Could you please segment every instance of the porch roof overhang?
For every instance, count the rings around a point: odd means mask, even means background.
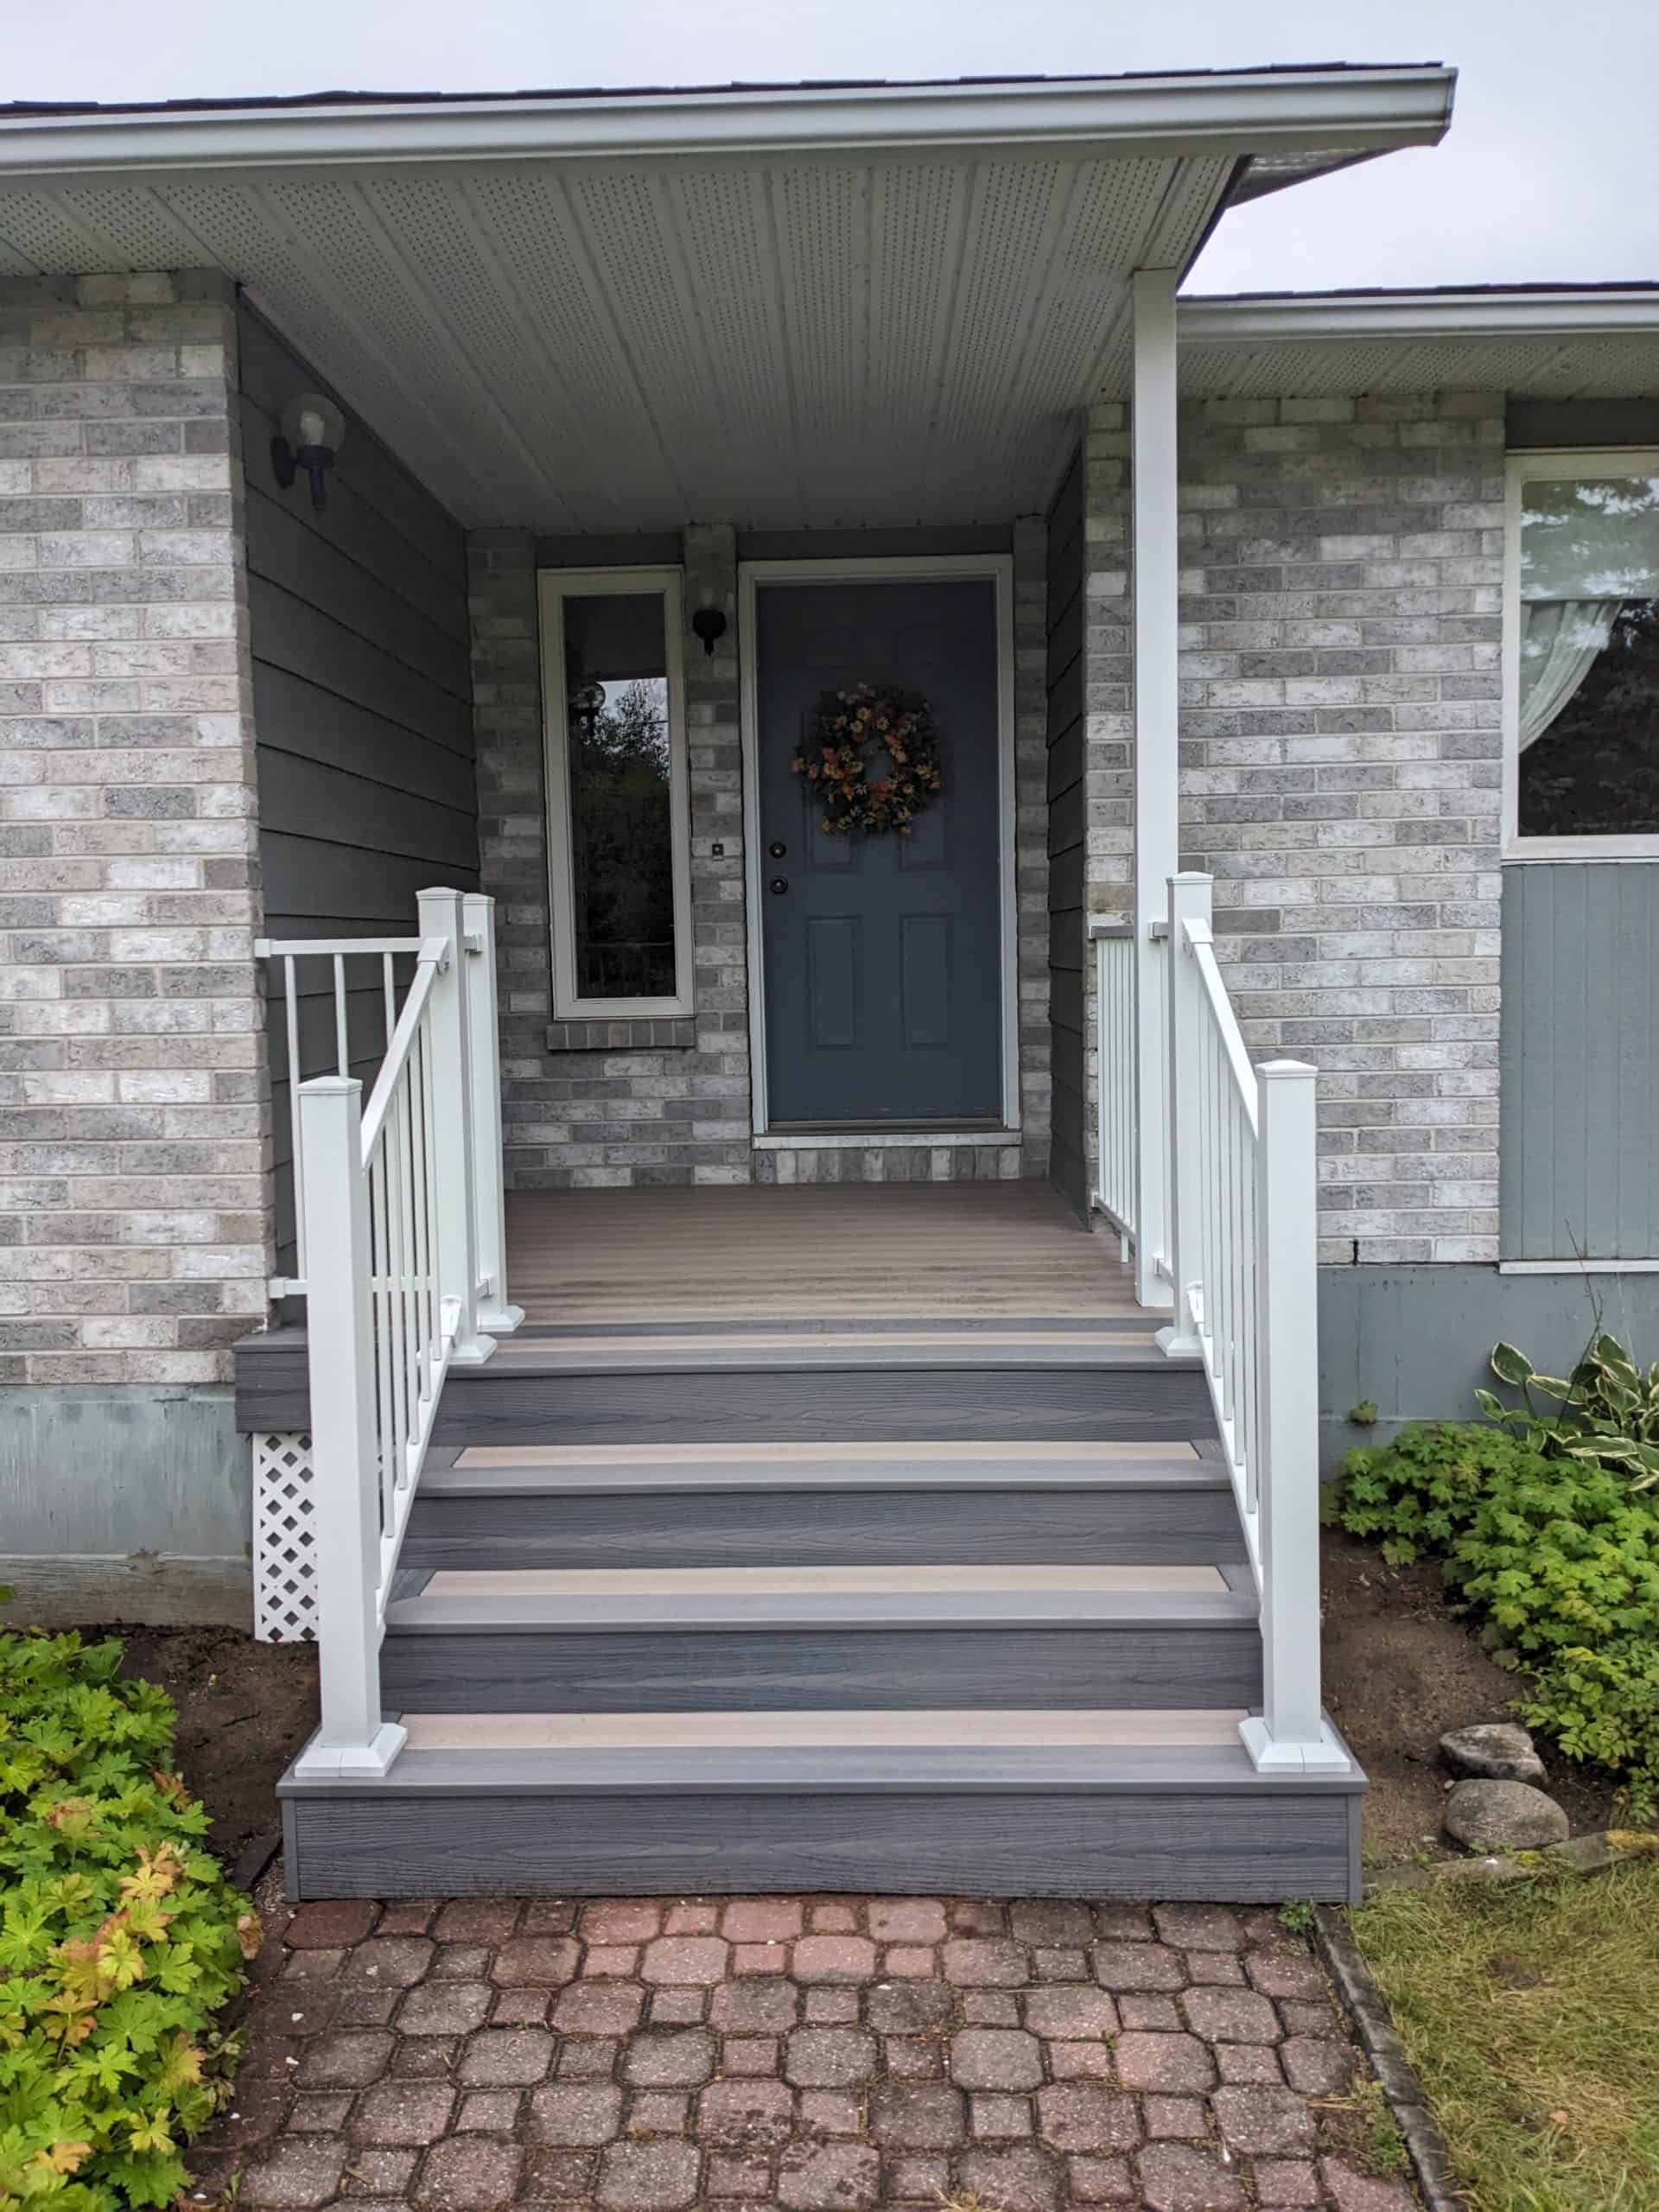
[[[1228,200],[1444,135],[1455,75],[1439,65],[1137,77],[442,99],[320,96],[309,101],[0,111],[0,270],[18,275],[200,268],[228,274],[466,524],[515,524],[563,536],[664,530],[696,518],[761,529],[1000,521],[1045,502],[1129,314],[1129,278],[1137,267],[1185,270]]]
[[[1201,296],[1183,298],[1178,308],[1179,386],[1183,397],[1327,397],[1441,390],[1490,391],[1539,400],[1659,398],[1659,283],[1638,283]],[[1127,394],[1130,368],[1127,346],[1121,344],[1107,365],[1102,392],[1110,397]]]

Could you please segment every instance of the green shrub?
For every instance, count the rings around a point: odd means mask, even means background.
[[[1398,1564],[1426,1554],[1441,1557],[1446,1586],[1480,1620],[1501,1661],[1532,1672],[1535,1683],[1521,1702],[1525,1719],[1554,1738],[1568,1756],[1609,1766],[1624,1775],[1634,1809],[1645,1814],[1659,1798],[1659,1493],[1634,1487],[1624,1471],[1592,1458],[1546,1456],[1498,1427],[1451,1424],[1408,1428],[1389,1446],[1351,1452],[1333,1510],[1344,1528],[1380,1542],[1385,1557]]]
[[[227,2100],[236,2049],[212,2026],[218,2011],[240,1987],[258,1939],[257,1919],[199,1843],[208,1819],[170,1770],[175,1708],[158,1688],[118,1678],[119,1643],[83,1647],[77,1636],[0,1635],[0,2212],[104,2212],[169,2203],[187,2179],[181,2148]]]

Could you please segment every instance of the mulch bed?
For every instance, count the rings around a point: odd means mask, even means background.
[[[1501,1668],[1448,1604],[1440,1569],[1433,1561],[1391,1568],[1376,1549],[1342,1532],[1327,1531],[1323,1546],[1323,1649],[1325,1705],[1366,1770],[1371,1785],[1363,1813],[1366,1858],[1370,1864],[1393,1864],[1421,1853],[1462,1855],[1439,1831],[1448,1777],[1438,1761],[1438,1738],[1445,1731],[1478,1721],[1508,1719],[1525,1680]],[[1574,1834],[1604,1829],[1617,1821],[1612,1784],[1606,1776],[1565,1760],[1540,1741],[1548,1778],[1542,1786],[1564,1807]]]

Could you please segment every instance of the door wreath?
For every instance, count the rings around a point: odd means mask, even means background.
[[[893,830],[901,836],[912,836],[913,821],[943,791],[939,732],[927,698],[911,690],[860,682],[845,690],[822,693],[808,734],[798,748],[791,766],[823,804],[823,828],[832,834]]]

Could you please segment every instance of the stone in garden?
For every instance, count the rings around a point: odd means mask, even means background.
[[[1452,1770],[1459,1776],[1510,1782],[1538,1783],[1545,1779],[1545,1769],[1527,1729],[1512,1723],[1476,1724],[1444,1733],[1440,1739],[1440,1753]]]
[[[1557,1803],[1541,1791],[1516,1781],[1470,1779],[1457,1783],[1446,1798],[1443,1821],[1446,1832],[1471,1849],[1485,1853],[1541,1848],[1565,1840],[1570,1833],[1567,1815]]]

